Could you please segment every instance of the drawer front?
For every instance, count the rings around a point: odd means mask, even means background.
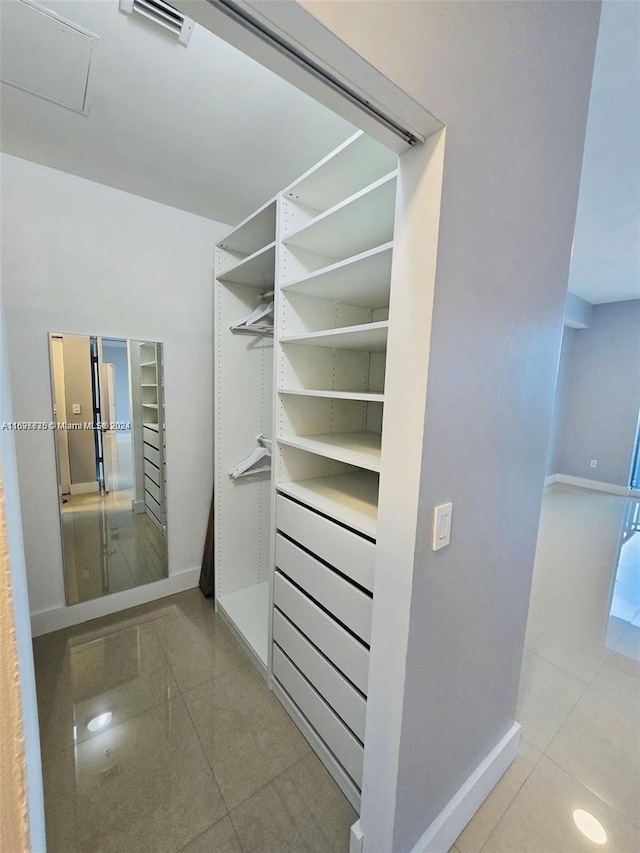
[[[357,785],[362,788],[363,746],[280,650],[275,646],[273,657],[273,671],[276,678]]]
[[[351,684],[277,609],[274,613],[273,632],[274,640],[357,737],[360,741],[364,742],[366,711],[366,700]]]
[[[144,486],[146,491],[158,502],[160,501],[161,497],[159,488],[149,477],[145,475]]]
[[[295,540],[371,592],[373,592],[374,574],[375,544],[279,494],[276,499],[276,520],[277,528]]]
[[[143,441],[157,449],[160,447],[160,442],[159,433],[147,427],[143,427]]]
[[[276,567],[292,580],[358,636],[368,643],[370,642],[372,601],[371,597],[278,533],[276,539]]]
[[[368,679],[369,653],[364,646],[280,574],[276,573],[274,583],[274,603],[329,659],[360,691],[366,695]]]
[[[148,460],[152,463],[158,468],[160,467],[160,451],[147,444],[143,444],[144,452],[144,459]]]
[[[150,479],[157,485],[159,485],[160,477],[160,472],[158,468],[149,461],[145,459],[144,464],[144,472],[146,476]]]

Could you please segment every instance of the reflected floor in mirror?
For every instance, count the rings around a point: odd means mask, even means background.
[[[61,508],[67,594],[68,604],[74,604],[155,581],[167,577],[167,550],[165,535],[145,513],[134,513],[132,509],[132,489],[124,489],[113,492],[66,496]]]

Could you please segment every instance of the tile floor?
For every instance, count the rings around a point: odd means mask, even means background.
[[[48,853],[307,853],[345,853],[355,813],[246,656],[197,589],[34,640],[44,773]]]
[[[195,590],[35,640],[34,647],[40,708],[49,853],[179,853],[345,853],[355,813],[200,592]],[[638,734],[640,714],[640,502],[558,486],[545,495],[535,567],[518,714],[524,730],[520,754],[457,841],[451,853],[578,853],[599,850],[615,853],[640,853],[640,795]],[[571,815],[580,808],[596,817],[608,835],[605,843],[596,845],[578,831]]]
[[[68,496],[61,507],[65,576],[68,603],[73,604],[155,581],[167,576],[167,553],[166,538],[155,524],[144,514],[134,514],[132,510],[132,489],[122,489],[103,494],[96,493]]]
[[[570,487],[556,486],[545,493],[537,548],[517,719],[522,725],[521,753],[458,839],[453,853],[580,853],[599,850],[615,853],[640,853],[640,501]],[[605,843],[595,844],[578,830],[572,817],[575,809],[585,810],[597,818],[608,836]]]

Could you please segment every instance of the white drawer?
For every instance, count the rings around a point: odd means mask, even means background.
[[[157,449],[161,448],[160,447],[160,440],[158,432],[147,427],[143,427],[143,441]]]
[[[150,479],[157,485],[159,485],[160,479],[160,472],[157,466],[145,459],[144,464],[144,472],[146,476]]]
[[[143,444],[144,454],[144,459],[148,460],[154,464],[158,469],[160,466],[160,451],[147,444]]]
[[[368,590],[373,592],[374,576],[375,544],[355,533],[279,494],[276,499],[276,527],[292,538]]]
[[[273,672],[275,677],[356,784],[362,788],[363,747],[355,737],[313,688],[276,646],[273,655]]]
[[[145,474],[144,483],[144,487],[146,492],[147,492],[159,503],[161,499],[160,490],[158,486],[147,476]]]
[[[276,572],[274,584],[274,603],[329,659],[360,691],[366,695],[368,679],[369,653],[364,646],[280,574]]]
[[[276,539],[276,567],[279,569],[352,631],[368,644],[370,640],[372,601],[371,597],[278,533]]]
[[[306,677],[325,700],[360,740],[364,742],[366,711],[366,700],[351,684],[280,612],[276,610],[274,614],[273,631],[274,640]]]

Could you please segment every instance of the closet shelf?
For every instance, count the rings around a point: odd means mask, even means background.
[[[149,408],[158,409],[158,404],[156,403],[148,403],[143,401],[141,405],[145,408]]]
[[[159,387],[157,383],[141,383],[141,387],[155,388]]]
[[[151,366],[156,367],[156,362],[154,361],[147,361],[149,362],[144,362],[140,364],[140,367],[149,367]]]
[[[272,200],[239,224],[229,235],[219,242],[218,246],[222,249],[246,255],[253,255],[258,250],[273,241],[275,235],[276,201]]]
[[[398,172],[394,171],[309,222],[305,226],[283,238],[286,245],[338,260],[343,259],[392,240],[394,227],[396,182]]]
[[[388,306],[389,302],[391,265],[393,242],[387,242],[379,246],[286,283],[280,287],[284,293],[291,291],[305,295],[367,308],[379,308]]]
[[[235,264],[227,268],[217,276],[218,280],[229,283],[246,285],[261,289],[274,288],[275,254],[275,240],[267,245]]]
[[[278,491],[291,497],[365,535],[375,539],[377,530],[378,476],[368,471],[360,471],[337,475],[278,484]]]
[[[327,390],[303,389],[279,389],[278,393],[282,395],[287,395],[304,396],[326,398],[340,400],[347,400],[382,403],[384,402],[384,393],[365,392],[358,392]]]
[[[146,428],[150,429],[155,432],[159,432],[159,426],[157,422],[143,422],[143,426]]]
[[[284,197],[315,211],[324,211],[366,186],[387,174],[397,167],[397,155],[373,139],[362,132],[358,132],[283,191]]]
[[[284,337],[280,339],[282,344],[293,343],[302,345],[369,352],[381,352],[386,350],[387,344],[388,320],[378,322],[308,333],[301,335]]]
[[[279,444],[291,447],[379,473],[380,468],[381,446],[381,433],[363,432],[356,432],[295,436],[283,436],[278,439]]]
[[[265,581],[257,584],[219,597],[217,601],[218,606],[241,634],[266,667],[268,658],[269,614],[269,582]]]

